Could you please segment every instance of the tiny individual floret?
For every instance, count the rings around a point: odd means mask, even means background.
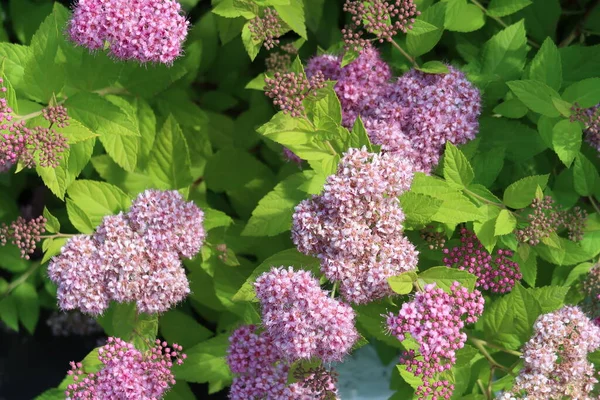
[[[350,306],[329,297],[327,292],[322,290],[318,280],[308,271],[294,271],[292,267],[286,268],[280,267],[264,273],[257,278],[255,284],[257,296],[261,304],[263,324],[273,340],[273,344],[286,359],[291,360],[318,358],[326,362],[341,361],[359,337],[354,325],[355,314]]]
[[[136,60],[142,63],[150,62],[155,63],[172,64],[175,59],[181,55],[183,43],[187,35],[189,23],[182,14],[181,5],[174,0],[79,0],[73,11],[73,16],[69,23],[68,32],[71,40],[78,45],[85,47],[92,51],[104,49],[105,43],[109,43],[109,55],[122,60]]]
[[[509,250],[497,249],[494,256],[489,253],[480,242],[475,233],[464,228],[460,230],[461,236],[461,246],[450,248],[445,248],[443,251],[445,255],[443,261],[446,266],[468,271],[477,277],[476,285],[485,290],[489,290],[494,293],[506,293],[511,291],[515,285],[522,277],[518,264],[509,258],[513,256],[513,252]]]
[[[412,28],[412,23],[414,23],[414,18],[421,13],[417,10],[413,0],[371,0],[367,1],[357,0],[346,0],[343,10],[352,16],[351,23],[345,27],[342,31],[347,49],[360,50],[369,44],[370,40],[362,36],[366,32],[373,35],[378,42],[392,41],[394,36],[401,32],[405,33]]]
[[[109,337],[106,344],[98,350],[98,359],[102,365],[101,369],[94,373],[87,373],[82,363],[71,362],[71,370],[67,373],[73,377],[74,383],[68,385],[65,392],[67,400],[87,399],[160,399],[171,386],[175,384],[175,377],[171,370],[174,364],[181,365],[186,358],[180,345],[174,344],[169,347],[166,342],[156,340],[155,344],[150,350],[143,352],[135,348],[133,344],[126,342],[119,338]]]
[[[262,41],[265,48],[269,50],[280,44],[279,38],[283,29],[279,16],[276,10],[272,8],[266,8],[262,17],[258,16],[251,20],[248,26],[248,28],[252,35],[252,39],[257,42]]]
[[[64,106],[60,105],[54,106],[48,106],[42,110],[42,114],[44,118],[52,124],[57,126],[63,128],[69,125],[68,120],[69,119],[68,115],[67,110]]]
[[[449,398],[455,387],[447,381],[439,379],[439,374],[451,368],[456,362],[456,351],[464,347],[467,337],[466,333],[461,332],[465,325],[475,323],[483,312],[484,304],[484,299],[478,290],[470,292],[456,281],[451,285],[449,293],[433,284],[426,285],[423,291],[417,292],[413,300],[403,304],[398,314],[390,313],[387,317],[387,325],[391,334],[397,337],[400,342],[410,337],[415,340],[419,346],[418,352],[413,350],[405,351],[400,359],[400,364],[405,365],[407,370],[423,379],[423,384],[417,388],[416,395],[423,398],[434,395],[438,398]]]
[[[580,399],[591,399],[590,394],[598,381],[594,367],[587,359],[588,354],[593,352],[600,348],[600,328],[587,318],[578,307],[566,306],[560,310],[539,316],[534,325],[534,333],[530,340],[524,345],[522,358],[524,362],[524,366],[515,380],[514,387],[499,398],[506,400],[512,399],[543,400]]]
[[[45,232],[45,225],[47,221],[42,215],[32,220],[26,220],[22,217],[19,217],[8,225],[5,223],[0,224],[0,245],[3,246],[9,242],[16,246],[20,249],[21,257],[25,259],[29,259],[31,254],[33,254],[36,248],[37,244],[41,239],[41,235]]]
[[[325,86],[323,74],[317,73],[309,79],[302,73],[289,72],[287,73],[276,72],[272,78],[265,78],[266,95],[273,99],[273,104],[279,107],[284,113],[288,113],[293,117],[299,117],[304,114],[304,109],[303,102],[306,97],[312,94],[317,90]]]

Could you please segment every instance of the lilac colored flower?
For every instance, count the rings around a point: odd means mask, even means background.
[[[257,42],[262,41],[265,48],[269,50],[275,47],[280,42],[278,38],[281,34],[283,29],[278,13],[275,9],[269,7],[264,9],[264,15],[261,17],[258,16],[251,20],[248,26],[248,28],[252,35],[252,39]]]
[[[489,254],[473,232],[462,227],[461,232],[461,246],[452,248],[445,248],[443,251],[445,255],[443,261],[446,266],[464,270],[477,276],[476,286],[494,293],[506,293],[511,291],[516,283],[522,278],[518,264],[510,259],[513,255],[513,251],[498,249],[494,257]]]
[[[265,398],[270,400],[311,399],[322,399],[323,390],[337,398],[337,391],[334,378],[331,374],[327,387],[310,385],[310,381],[301,381],[287,386],[287,380],[290,366],[282,356],[278,349],[274,346],[273,339],[267,331],[259,332],[255,325],[247,325],[236,329],[229,338],[230,344],[228,349],[227,362],[231,370],[235,375],[230,389],[229,398],[233,400],[260,400]]]
[[[427,398],[432,395],[436,395],[440,398],[449,398],[454,388],[452,384],[438,379],[438,374],[451,368],[456,363],[456,351],[464,347],[467,336],[462,330],[466,324],[471,324],[476,322],[483,312],[484,300],[480,292],[476,289],[471,293],[457,282],[453,282],[448,293],[432,284],[426,285],[424,291],[416,293],[413,300],[404,304],[397,315],[390,313],[387,317],[387,325],[392,335],[396,336],[400,342],[411,336],[419,346],[418,353],[412,350],[404,352],[400,360],[401,364],[405,365],[408,371],[422,378],[424,383],[417,389],[416,394],[420,398]]]
[[[68,34],[73,42],[92,51],[104,49],[105,43],[110,44],[109,51],[110,55],[122,60],[129,60],[134,59],[142,63],[148,62],[170,64],[182,54],[182,45],[187,35],[189,23],[183,15],[179,2],[172,0],[79,0],[75,8],[68,27]]]
[[[327,292],[322,290],[318,281],[308,271],[294,271],[292,267],[286,268],[280,267],[264,273],[256,279],[255,286],[258,298],[261,304],[264,326],[272,339],[273,344],[286,359],[291,360],[318,358],[326,362],[341,361],[350,350],[359,336],[354,326],[355,313],[350,306],[329,297]]]
[[[68,386],[65,393],[68,400],[83,399],[131,399],[148,400],[162,398],[165,393],[176,381],[171,369],[174,364],[181,365],[186,357],[182,352],[182,347],[176,344],[168,347],[167,343],[157,340],[155,346],[144,353],[136,349],[133,344],[124,341],[118,338],[109,337],[107,343],[98,350],[98,359],[103,365],[101,370],[95,373],[85,373],[82,363],[71,362],[71,369],[68,373],[73,376],[74,382]]]
[[[570,119],[572,121],[579,121],[583,124],[585,129],[586,141],[600,153],[600,103],[592,107],[583,109],[576,102],[572,108],[573,114]]]
[[[186,202],[178,191],[146,190],[135,199],[128,213],[129,220],[135,230],[144,237],[147,246],[158,251],[169,251],[176,249],[183,257],[192,258],[199,251],[206,236],[203,226],[204,214],[193,202]]]
[[[285,146],[282,151],[283,153],[283,157],[287,160],[285,161],[296,163],[300,168],[302,165],[302,159],[299,157],[289,149]]]
[[[598,381],[595,376],[594,365],[587,360],[588,354],[593,352],[600,348],[600,327],[596,326],[579,308],[572,306],[565,306],[561,310],[539,316],[534,325],[534,333],[531,339],[524,345],[522,357],[524,361],[524,366],[515,380],[515,384],[511,391],[504,393],[501,399],[558,400],[565,398],[574,399],[592,399],[588,396]]]
[[[4,223],[0,223],[0,246],[4,246],[9,241],[20,249],[21,257],[25,259],[29,259],[29,256],[34,253],[38,242],[42,239],[40,237],[45,231],[45,225],[47,221],[42,215],[36,218],[28,221],[21,217],[7,225]]]
[[[315,93],[316,90],[325,86],[323,74],[317,73],[309,78],[301,73],[289,72],[287,73],[275,72],[273,78],[265,77],[265,83],[266,95],[273,99],[273,104],[279,107],[284,113],[288,113],[293,117],[299,117],[304,114],[304,109],[303,102],[306,97]]]
[[[409,161],[397,158],[394,154],[371,154],[364,149],[349,149],[339,163],[337,174],[328,177],[322,194],[303,201],[296,208],[293,217],[292,238],[300,252],[319,257],[322,271],[329,280],[340,282],[340,293],[349,302],[364,303],[393,294],[387,282],[387,278],[416,268],[418,251],[403,235],[403,225],[404,215],[400,207],[397,196],[409,189],[413,174],[412,166]]]
[[[347,49],[359,50],[369,44],[370,40],[363,37],[365,32],[372,34],[381,43],[385,41],[389,41],[400,32],[406,33],[412,27],[413,19],[421,13],[416,10],[416,6],[412,0],[372,0],[368,1],[356,0],[346,0],[344,7],[344,11],[350,13],[353,21],[342,30]]]
[[[582,286],[582,291],[586,297],[585,301],[582,306],[587,315],[592,318],[596,318],[596,321],[600,321],[600,263],[596,263],[590,270],[584,280]]]
[[[323,75],[326,80],[338,80],[342,69],[341,66],[341,57],[328,54],[324,54],[311,58],[307,63],[305,69],[306,76],[310,78],[320,71]]]

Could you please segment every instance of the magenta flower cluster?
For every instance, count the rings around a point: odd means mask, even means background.
[[[66,400],[87,399],[134,399],[143,400],[160,399],[171,386],[175,384],[175,378],[171,370],[174,363],[180,365],[187,356],[181,352],[182,347],[174,343],[170,348],[165,341],[156,340],[154,347],[144,353],[135,348],[133,344],[126,342],[119,338],[109,337],[107,343],[98,350],[98,359],[103,365],[101,370],[95,373],[85,373],[82,363],[71,362],[71,370],[67,373],[74,378],[74,383],[68,385],[66,392]]]
[[[52,106],[48,106],[42,110],[42,114],[44,118],[52,124],[58,126],[59,128],[63,128],[69,125],[68,120],[69,119],[68,115],[67,110],[64,106],[60,105],[56,105]]]
[[[47,221],[42,215],[32,220],[26,220],[22,217],[19,217],[14,221],[9,224],[3,223],[0,224],[0,246],[5,246],[9,241],[20,249],[21,257],[25,259],[29,259],[31,254],[33,254],[36,248],[37,243],[41,240],[41,236],[45,231],[45,225]]]
[[[454,389],[453,385],[447,381],[439,378],[439,374],[451,368],[456,363],[456,351],[464,347],[467,337],[466,333],[461,332],[465,325],[475,323],[484,310],[484,299],[478,290],[470,292],[456,281],[451,285],[449,294],[434,284],[425,285],[424,290],[416,293],[413,301],[405,302],[397,315],[390,313],[387,318],[387,325],[390,331],[400,342],[410,337],[416,341],[419,346],[418,352],[410,350],[403,353],[400,362],[410,372],[423,379],[423,385],[417,388],[416,395],[420,398],[428,398],[432,396],[438,399],[449,399]]]
[[[360,336],[354,327],[355,313],[350,306],[328,296],[327,292],[322,290],[318,280],[308,271],[294,271],[292,267],[287,268],[274,268],[258,277],[255,282],[255,287],[262,311],[262,322],[277,349],[287,360],[294,361],[300,359],[318,358],[326,362],[341,361]]]
[[[477,278],[476,285],[485,290],[489,290],[494,293],[506,293],[511,291],[515,285],[522,277],[518,263],[513,261],[508,258],[513,256],[513,252],[509,250],[497,249],[494,257],[486,250],[474,233],[462,227],[461,232],[461,245],[457,247],[443,249],[445,256],[443,259],[444,264],[449,267],[453,267],[474,274]]]
[[[297,205],[293,216],[292,239],[300,252],[320,258],[322,272],[331,281],[339,282],[341,295],[345,300],[355,303],[365,303],[394,294],[387,283],[387,278],[416,269],[418,253],[413,245],[403,234],[404,215],[396,196],[408,190],[412,181],[412,166],[409,161],[399,158],[393,154],[371,154],[364,149],[348,149],[338,165],[337,173],[328,177],[322,194],[303,201]]]
[[[75,8],[68,27],[68,34],[73,42],[92,51],[105,49],[105,43],[109,43],[109,54],[117,59],[126,60],[136,60],[142,63],[150,62],[155,63],[172,64],[175,59],[181,55],[183,43],[187,35],[189,23],[183,15],[179,2],[175,0],[79,0]]]
[[[589,395],[598,381],[595,376],[594,365],[588,361],[587,355],[600,348],[600,328],[591,322],[578,307],[566,306],[560,310],[539,316],[534,325],[534,333],[531,339],[524,345],[523,352],[524,367],[516,378],[512,390],[503,394],[501,398],[506,400],[513,399],[543,400],[554,399],[592,399]]]
[[[317,56],[309,61],[306,68],[306,73],[309,78],[319,71],[323,73],[326,79],[338,80],[334,88],[342,104],[343,118],[342,124],[348,128],[353,125],[357,115],[361,117],[372,142],[382,146],[382,150],[397,153],[406,158],[412,160],[418,170],[429,173],[437,164],[446,142],[458,145],[474,139],[479,129],[478,120],[481,110],[481,100],[479,90],[467,80],[463,73],[448,65],[448,74],[429,74],[416,70],[412,70],[392,82],[391,69],[381,58],[376,49],[367,46],[356,60],[341,68],[341,58],[328,55]]]
[[[587,142],[600,153],[600,103],[590,108],[582,108],[575,104],[572,108],[573,114],[571,117],[571,121],[579,121],[584,125]]]
[[[231,370],[235,375],[230,389],[229,398],[233,400],[259,400],[263,399],[276,400],[303,399],[320,399],[325,393],[338,399],[334,376],[329,375],[329,379],[320,379],[317,388],[313,385],[305,385],[301,382],[287,384],[290,366],[274,344],[274,340],[267,331],[259,331],[255,325],[245,325],[235,330],[229,338],[230,344],[228,349],[227,362]],[[310,375],[306,381],[311,382]]]
[[[346,0],[343,10],[351,15],[351,23],[344,28],[342,32],[347,49],[360,50],[369,44],[372,40],[364,37],[365,32],[374,35],[376,40],[381,43],[385,41],[391,42],[394,36],[401,32],[405,33],[412,28],[412,24],[416,20],[413,18],[421,14],[417,10],[413,0],[373,0],[369,1],[357,0]]]
[[[60,307],[64,310],[78,309],[93,315],[102,314],[112,300],[119,302],[135,302],[139,312],[153,313],[165,311],[185,298],[190,293],[189,284],[180,257],[192,258],[200,249],[206,234],[202,226],[204,214],[195,204],[185,201],[177,191],[167,191],[147,190],[135,199],[129,212],[105,217],[93,236],[79,235],[71,238],[62,249],[60,255],[53,258],[48,267],[49,278],[58,285],[57,295]]]

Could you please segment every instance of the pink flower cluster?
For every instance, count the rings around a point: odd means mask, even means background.
[[[328,296],[327,292],[322,290],[318,281],[309,271],[294,271],[292,267],[286,268],[280,267],[264,273],[256,279],[255,285],[257,296],[261,304],[263,324],[273,341],[273,344],[286,359],[292,361],[303,359],[319,358],[325,362],[341,361],[350,350],[359,337],[354,325],[355,313],[350,306]]]
[[[424,291],[416,293],[413,300],[403,304],[397,316],[391,313],[387,316],[387,325],[392,335],[396,336],[400,342],[411,336],[419,345],[418,353],[412,350],[404,352],[399,362],[406,366],[407,370],[418,376],[422,377],[424,384],[417,389],[416,395],[420,398],[427,398],[431,396],[440,399],[449,399],[454,389],[453,385],[446,381],[438,379],[438,374],[451,368],[456,363],[456,351],[464,347],[467,337],[466,333],[461,331],[465,325],[475,323],[484,310],[484,299],[479,291],[475,290],[471,293],[457,282],[453,282],[449,294],[434,284],[425,285]]]
[[[448,74],[428,74],[413,69],[395,81],[391,81],[391,69],[381,58],[376,49],[368,47],[363,50],[358,58],[343,68],[339,57],[324,55],[315,57],[308,62],[305,72],[309,78],[318,71],[322,72],[326,79],[337,80],[335,90],[342,105],[344,127],[351,127],[357,116],[361,117],[373,143],[381,145],[384,151],[397,153],[412,160],[418,170],[428,173],[437,165],[445,143],[462,144],[473,139],[478,131],[478,118],[481,111],[479,91],[465,77],[463,73],[450,66]]]
[[[347,49],[360,50],[369,44],[371,40],[363,37],[365,31],[373,35],[381,43],[385,41],[391,42],[394,36],[401,32],[405,33],[412,28],[412,23],[414,23],[414,18],[421,13],[417,10],[413,0],[373,0],[369,1],[357,0],[346,0],[343,10],[351,15],[351,23],[345,27],[342,31]]]
[[[323,74],[318,72],[314,75],[307,79],[305,75],[301,73],[289,72],[285,73],[279,72],[275,72],[273,78],[265,77],[265,83],[266,95],[273,99],[273,104],[279,107],[284,113],[288,113],[293,117],[301,117],[304,113],[304,109],[303,102],[306,97],[315,93],[315,91],[325,86]]]
[[[45,225],[47,221],[42,215],[29,221],[22,217],[18,217],[17,220],[12,222],[8,225],[4,223],[0,223],[0,246],[6,245],[9,241],[20,249],[21,257],[25,259],[29,259],[29,256],[34,253],[37,243],[41,240],[40,236],[45,232]]]
[[[557,311],[539,316],[534,326],[534,333],[531,339],[524,345],[523,354],[524,366],[515,380],[515,384],[511,391],[504,393],[501,399],[524,399],[533,400],[564,399],[591,399],[590,393],[598,381],[595,377],[594,365],[587,360],[587,355],[600,347],[600,328],[592,323],[579,308],[572,306],[566,306]]]
[[[416,269],[418,253],[413,245],[403,234],[404,215],[396,197],[410,188],[413,172],[410,162],[393,154],[372,154],[363,149],[348,149],[338,165],[337,173],[328,177],[322,194],[303,201],[296,206],[293,217],[292,238],[299,251],[305,254],[317,256],[321,262],[321,270],[330,281],[339,281],[341,294],[345,300],[355,303],[364,303],[393,294],[387,282],[387,278]]]
[[[182,347],[176,344],[168,347],[167,343],[156,340],[155,346],[145,353],[138,350],[133,345],[118,338],[109,337],[107,343],[98,350],[98,359],[103,365],[102,369],[95,373],[85,373],[82,363],[71,362],[71,370],[67,373],[73,377],[74,382],[67,387],[66,394],[67,400],[84,399],[130,399],[143,400],[160,399],[170,387],[175,384],[175,378],[171,370],[174,363],[181,365],[186,357],[182,352]]]
[[[487,252],[473,231],[462,228],[460,232],[461,234],[461,246],[452,248],[444,248],[443,252],[446,256],[443,259],[444,264],[449,267],[453,267],[460,270],[464,270],[477,276],[477,286],[495,293],[506,293],[511,291],[515,285],[522,277],[519,266],[517,263],[508,258],[513,256],[513,251],[498,249],[494,257]]]
[[[69,125],[68,120],[69,119],[68,115],[67,110],[64,106],[60,105],[56,105],[54,106],[49,106],[43,109],[42,112],[43,117],[52,124],[57,126],[63,128]]]
[[[583,109],[576,103],[572,108],[573,114],[571,117],[571,121],[579,121],[584,124],[587,142],[600,153],[600,103],[595,106]]]
[[[136,198],[127,214],[106,216],[93,236],[79,235],[71,238],[62,249],[61,254],[53,258],[48,267],[49,278],[58,285],[57,295],[60,307],[65,310],[79,309],[83,312],[95,315],[103,313],[111,300],[119,302],[136,302],[138,311],[149,313],[163,312],[186,297],[190,290],[188,281],[179,256],[191,258],[200,250],[206,234],[202,226],[204,213],[191,202],[186,202],[177,191],[165,191],[147,190]]]
[[[251,20],[248,26],[248,28],[252,35],[252,39],[257,42],[262,41],[265,48],[269,50],[277,46],[280,42],[278,38],[280,37],[283,29],[278,13],[275,9],[269,7],[264,9],[264,15],[261,17],[258,16]]]
[[[68,34],[73,42],[92,51],[104,49],[106,42],[110,45],[109,54],[117,59],[126,60],[136,60],[142,63],[148,62],[170,64],[182,54],[182,45],[187,35],[189,23],[181,13],[181,7],[178,1],[174,0],[79,0],[75,8],[68,27]]]
[[[288,375],[290,366],[274,344],[274,340],[267,331],[259,332],[255,325],[247,325],[236,329],[229,338],[230,344],[228,349],[227,362],[231,370],[235,375],[228,397],[233,400],[259,400],[263,399],[278,400],[303,399],[301,400],[331,398],[323,396],[328,395],[338,399],[334,376],[331,373],[318,381],[312,380],[310,375],[304,382],[297,382],[287,386]],[[314,386],[309,383],[320,383]]]
[[[587,217],[587,212],[579,207],[574,207],[572,210],[566,211],[556,209],[553,197],[545,196],[541,199],[535,198],[530,206],[534,211],[527,216],[530,224],[526,227],[517,231],[516,236],[519,241],[534,246],[540,243],[540,241],[548,237],[562,228],[567,229],[569,239],[575,241],[582,240]]]

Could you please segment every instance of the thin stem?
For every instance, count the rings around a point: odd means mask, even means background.
[[[485,348],[482,343],[483,342],[476,339],[470,338],[469,338],[474,345],[482,354],[487,360],[491,366],[495,367],[507,372],[507,373],[511,373],[512,372],[508,370],[508,368],[498,363],[488,352]]]
[[[77,234],[73,234],[55,233],[57,234],[45,235],[40,235],[40,238],[43,239],[63,238],[69,238],[79,235]]]
[[[582,32],[586,22],[592,14],[595,8],[600,4],[600,0],[596,0],[592,2],[585,12],[583,16],[579,22],[575,26],[567,36],[559,45],[559,47],[565,47],[572,43]]]
[[[333,287],[331,293],[331,298],[333,299],[335,296],[338,285],[338,281],[336,281],[333,283]]]
[[[478,378],[477,383],[483,395],[485,395],[488,400],[489,400],[493,399],[487,394],[487,390],[485,388],[480,378],[479,380]]]
[[[413,282],[413,285],[416,290],[416,291],[423,292],[424,292],[424,289],[419,282],[418,279],[417,280]]]
[[[492,390],[493,378],[495,370],[495,368],[493,365],[490,369],[490,374],[487,389],[487,394],[488,398],[492,399]]]
[[[599,207],[597,202],[594,200],[593,196],[589,196],[588,198],[590,201],[592,205],[598,214],[600,214],[600,207]]]
[[[501,18],[493,16],[489,14],[487,9],[480,3],[476,0],[471,0],[471,2],[483,11],[485,15],[499,23],[502,27],[507,28],[508,26]],[[538,48],[540,48],[540,45],[536,42],[531,39],[528,38],[527,40],[529,44],[533,47]]]
[[[327,140],[326,139],[325,143],[331,151],[332,153],[332,155],[336,156],[338,155],[336,151],[329,141]]]
[[[471,337],[469,338],[473,343],[477,342],[484,346],[496,349],[505,353],[514,355],[520,357],[524,354],[523,353],[516,351],[504,348],[504,347],[491,343],[481,339]]]
[[[391,44],[410,62],[413,66],[414,67],[418,68],[419,66],[415,59],[411,56],[397,43],[393,40],[391,40]]]
[[[32,266],[15,280],[9,284],[6,291],[3,295],[2,298],[4,298],[9,295],[12,291],[22,283],[26,281],[40,266],[42,264],[38,262],[32,264]]]

